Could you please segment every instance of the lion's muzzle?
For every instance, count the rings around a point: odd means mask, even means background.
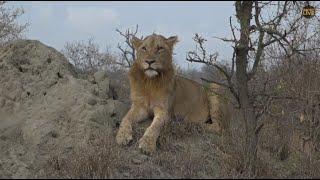
[[[148,59],[144,61],[143,65],[145,74],[149,77],[151,78],[157,76],[159,74],[158,69],[160,68],[158,63],[155,63],[157,62],[153,59]]]

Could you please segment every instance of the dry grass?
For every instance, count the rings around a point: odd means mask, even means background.
[[[216,168],[212,166],[211,167],[212,163],[208,162],[208,155],[206,152],[205,154],[198,152],[194,151],[192,148],[188,148],[183,151],[178,153],[174,153],[169,151],[160,153],[155,157],[154,162],[154,163],[160,167],[175,178],[203,178],[207,176],[208,177],[213,177],[216,175],[212,174],[216,171],[212,170],[212,169]]]
[[[62,177],[67,178],[113,178],[115,175],[115,169],[121,168],[122,164],[126,162],[122,159],[123,155],[121,151],[115,144],[114,140],[103,133],[104,136],[98,136],[94,138],[94,140],[84,147],[76,149],[66,157],[59,157],[59,155],[53,156],[49,162],[55,173],[60,179]]]
[[[311,178],[320,177],[320,152],[314,149],[306,151],[301,148],[301,140],[298,135],[301,131],[296,130],[301,128],[282,119],[272,119],[264,121],[266,122],[260,134],[260,139],[258,149],[258,158],[255,177],[260,178],[274,178],[279,177],[283,178],[296,177]],[[220,177],[237,178],[247,178],[248,176],[247,172],[244,166],[245,154],[244,137],[244,127],[241,127],[241,120],[237,119],[232,119],[231,123],[232,127],[228,133],[223,135],[216,144],[219,159],[220,169],[219,168]],[[232,112],[235,114],[238,112]]]
[[[206,137],[207,133],[208,133],[204,127],[198,124],[184,122],[180,119],[176,119],[165,127],[163,134],[159,139],[159,147],[160,151],[156,155],[153,160],[154,164],[160,166],[163,170],[171,175],[175,178],[202,178],[217,177],[218,175],[216,170],[217,166],[215,159],[215,155],[211,148],[212,148],[211,143],[208,142],[208,137]]]
[[[214,177],[218,176],[215,170],[217,166],[213,164],[214,160],[214,153],[210,151],[204,151],[204,147],[210,148],[210,143],[201,138],[204,134],[204,129],[200,126],[194,124],[175,121],[169,124],[163,132],[158,142],[158,150],[153,156],[148,156],[141,154],[138,150],[138,139],[142,136],[145,129],[151,122],[147,121],[136,127],[135,126],[134,141],[129,147],[119,147],[114,141],[115,133],[107,134],[104,132],[99,132],[86,146],[75,149],[70,154],[62,156],[58,155],[52,156],[49,162],[51,173],[46,177],[73,178],[174,178],[197,178]],[[203,147],[196,147],[191,144],[197,140],[199,145]]]

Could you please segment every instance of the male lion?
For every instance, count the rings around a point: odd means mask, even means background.
[[[118,145],[127,145],[133,139],[132,134],[132,127],[133,123],[137,123],[145,119],[151,115],[154,115],[152,123],[146,130],[143,136],[139,141],[139,149],[144,153],[148,154],[153,153],[156,149],[156,142],[161,130],[164,126],[174,115],[181,116],[186,120],[194,122],[206,122],[210,117],[209,108],[218,116],[220,112],[218,108],[209,104],[218,104],[217,99],[213,99],[213,101],[209,102],[208,96],[204,88],[199,84],[194,81],[175,75],[172,60],[173,47],[177,42],[177,36],[166,38],[160,35],[153,34],[143,39],[143,40],[133,37],[131,41],[136,51],[136,60],[130,70],[129,75],[132,106],[121,122],[116,138]]]

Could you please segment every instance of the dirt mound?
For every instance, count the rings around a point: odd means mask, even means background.
[[[109,80],[105,72],[99,72],[95,74],[92,81],[77,78],[77,75],[72,66],[61,53],[52,48],[45,45],[38,41],[30,40],[20,40],[7,44],[0,49],[0,160],[0,178],[12,177],[14,178],[33,177],[37,174],[42,174],[43,166],[47,161],[51,153],[57,150],[67,153],[74,148],[87,143],[90,138],[98,130],[111,131],[127,110],[129,106],[119,101],[112,99],[109,90]]]

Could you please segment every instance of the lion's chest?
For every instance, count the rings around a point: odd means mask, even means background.
[[[145,91],[139,91],[137,92],[132,94],[132,100],[142,105],[150,111],[154,111],[152,110],[156,107],[160,107],[164,109],[169,109],[167,108],[171,107],[173,98],[172,97],[173,92],[172,94],[170,91],[155,91],[151,92]]]

